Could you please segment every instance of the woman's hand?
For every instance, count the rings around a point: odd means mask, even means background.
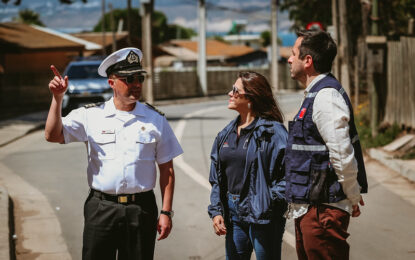
[[[218,236],[227,234],[226,233],[226,229],[223,217],[221,216],[223,215],[218,215],[213,218],[213,227],[215,231],[215,232]]]

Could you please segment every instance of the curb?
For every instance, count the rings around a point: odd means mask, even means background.
[[[10,239],[9,218],[9,196],[7,191],[4,187],[0,186],[0,241],[0,259],[10,259]]]
[[[368,150],[368,152],[369,156],[374,159],[378,161],[385,166],[399,173],[406,178],[412,182],[415,182],[415,167],[411,167],[410,165],[411,163],[415,166],[415,160],[408,161],[399,159],[395,159],[393,158],[385,152],[382,151],[378,149],[372,148]]]
[[[25,128],[23,131],[19,131],[17,128],[16,131],[12,134],[9,135],[12,136],[8,138],[4,138],[1,142],[0,140],[0,148],[1,148],[29,134],[33,132],[41,129],[45,127],[45,122],[40,122],[38,123],[31,123],[23,124],[21,125]]]

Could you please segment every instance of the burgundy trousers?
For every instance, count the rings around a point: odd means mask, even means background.
[[[296,247],[298,258],[300,260],[334,259],[338,260],[349,259],[349,244],[345,241],[349,235],[347,231],[349,223],[350,217],[349,213],[337,208],[325,205],[311,206],[306,214],[296,219],[295,218],[296,241]]]

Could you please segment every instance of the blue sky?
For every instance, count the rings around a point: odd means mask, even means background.
[[[16,7],[12,3],[6,4],[0,3],[0,22],[8,21],[18,14],[19,9],[29,8],[40,14],[40,17],[47,27],[64,31],[70,31],[91,30],[98,21],[101,15],[101,4],[102,0],[88,0],[88,3],[84,4],[80,0],[71,5],[67,5],[59,4],[59,0],[22,0],[21,6]],[[247,21],[247,25],[246,30],[250,33],[259,33],[270,28],[270,0],[206,0],[207,6],[207,31],[211,34],[222,34],[230,30],[233,20],[243,19]],[[169,24],[173,23],[197,30],[197,0],[155,0],[155,9],[166,14]],[[279,13],[278,18],[278,29],[280,33],[287,33],[291,24],[286,13]],[[110,3],[116,8],[125,8],[127,0],[106,0],[106,6]],[[137,0],[132,0],[132,7],[139,7],[141,1]]]

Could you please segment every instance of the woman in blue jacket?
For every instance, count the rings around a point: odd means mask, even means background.
[[[214,230],[217,235],[226,235],[226,251],[227,259],[250,259],[253,249],[258,260],[281,258],[281,246],[285,223],[284,213],[286,208],[283,158],[287,140],[287,132],[282,123],[283,117],[275,99],[268,81],[260,74],[253,72],[240,72],[229,94],[228,108],[235,110],[239,113],[238,117],[229,123],[217,136],[212,147],[210,176],[209,180],[212,186],[210,199],[211,203],[208,208],[208,212],[213,221]]]

